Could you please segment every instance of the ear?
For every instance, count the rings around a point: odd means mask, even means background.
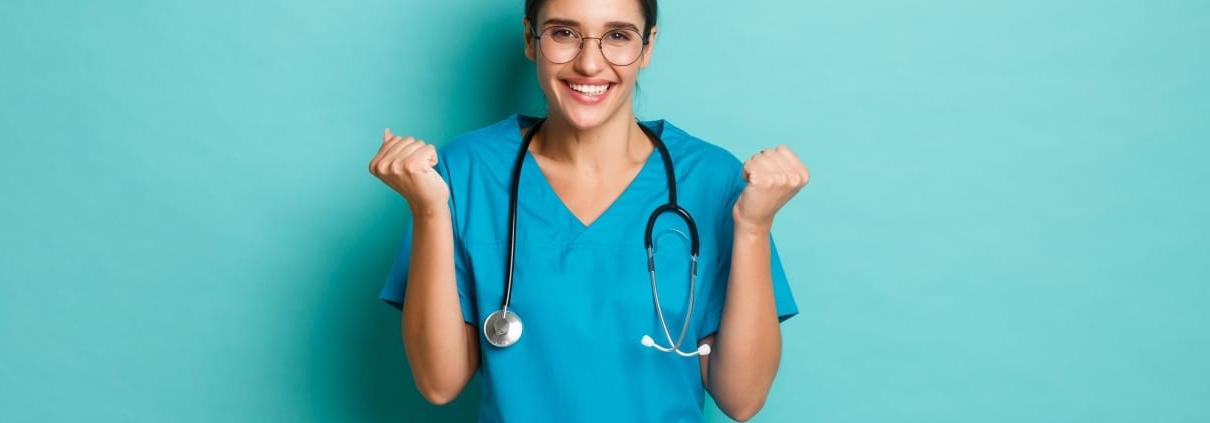
[[[656,43],[658,32],[658,24],[652,27],[648,40],[648,43],[644,51],[640,64],[640,69],[646,68],[649,64],[651,60]]]
[[[533,40],[533,33],[531,29],[531,23],[525,18],[523,18],[524,37],[525,45],[524,50],[526,57],[532,61],[536,59]]]

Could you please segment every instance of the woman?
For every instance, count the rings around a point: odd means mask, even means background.
[[[781,358],[780,322],[798,313],[770,233],[774,214],[808,182],[808,170],[785,145],[763,150],[741,164],[733,155],[662,120],[639,122],[631,109],[638,71],[650,64],[658,32],[656,0],[527,0],[525,7],[525,53],[535,64],[549,113],[545,119],[515,114],[494,124],[457,137],[439,151],[422,141],[385,132],[382,147],[370,163],[370,172],[403,196],[413,212],[403,245],[379,297],[402,310],[402,339],[418,390],[430,402],[441,405],[457,397],[473,374],[481,371],[480,421],[701,421],[704,390],[709,391],[722,410],[735,420],[747,420],[762,407]],[[675,203],[653,219],[652,212],[665,203]],[[657,248],[647,249],[648,225]]]

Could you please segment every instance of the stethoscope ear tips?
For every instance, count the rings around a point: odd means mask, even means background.
[[[695,354],[703,356],[710,354],[712,350],[709,344],[703,344],[698,347],[694,353],[686,353],[674,348],[672,348],[657,346],[652,338],[648,335],[644,335],[641,340],[641,344],[645,347],[653,348],[663,352],[674,352],[684,357],[691,357]]]

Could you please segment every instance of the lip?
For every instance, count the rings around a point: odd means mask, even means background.
[[[613,88],[616,84],[607,80],[583,78],[569,78],[565,79],[560,79],[561,84],[569,94],[572,99],[579,103],[587,105],[595,105],[602,102],[611,95]],[[596,85],[609,84],[604,94],[594,96],[590,96],[579,92],[571,88],[570,84],[575,84]]]

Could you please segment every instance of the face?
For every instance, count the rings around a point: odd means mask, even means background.
[[[538,79],[546,97],[549,113],[563,118],[573,126],[580,129],[592,128],[620,115],[630,116],[634,85],[640,71],[650,63],[657,28],[653,27],[646,46],[633,55],[626,54],[626,37],[631,34],[641,37],[633,42],[640,43],[645,20],[638,0],[548,0],[537,13],[537,22],[525,22],[526,55],[536,63]],[[577,56],[550,54],[560,42],[570,45],[583,45]],[[631,64],[614,64],[608,59],[618,60],[636,56]],[[575,42],[575,33],[584,38],[582,44]],[[605,37],[599,42],[605,44],[600,46],[596,37]],[[541,35],[540,39],[533,37],[534,32]],[[607,58],[601,47],[610,53]]]

